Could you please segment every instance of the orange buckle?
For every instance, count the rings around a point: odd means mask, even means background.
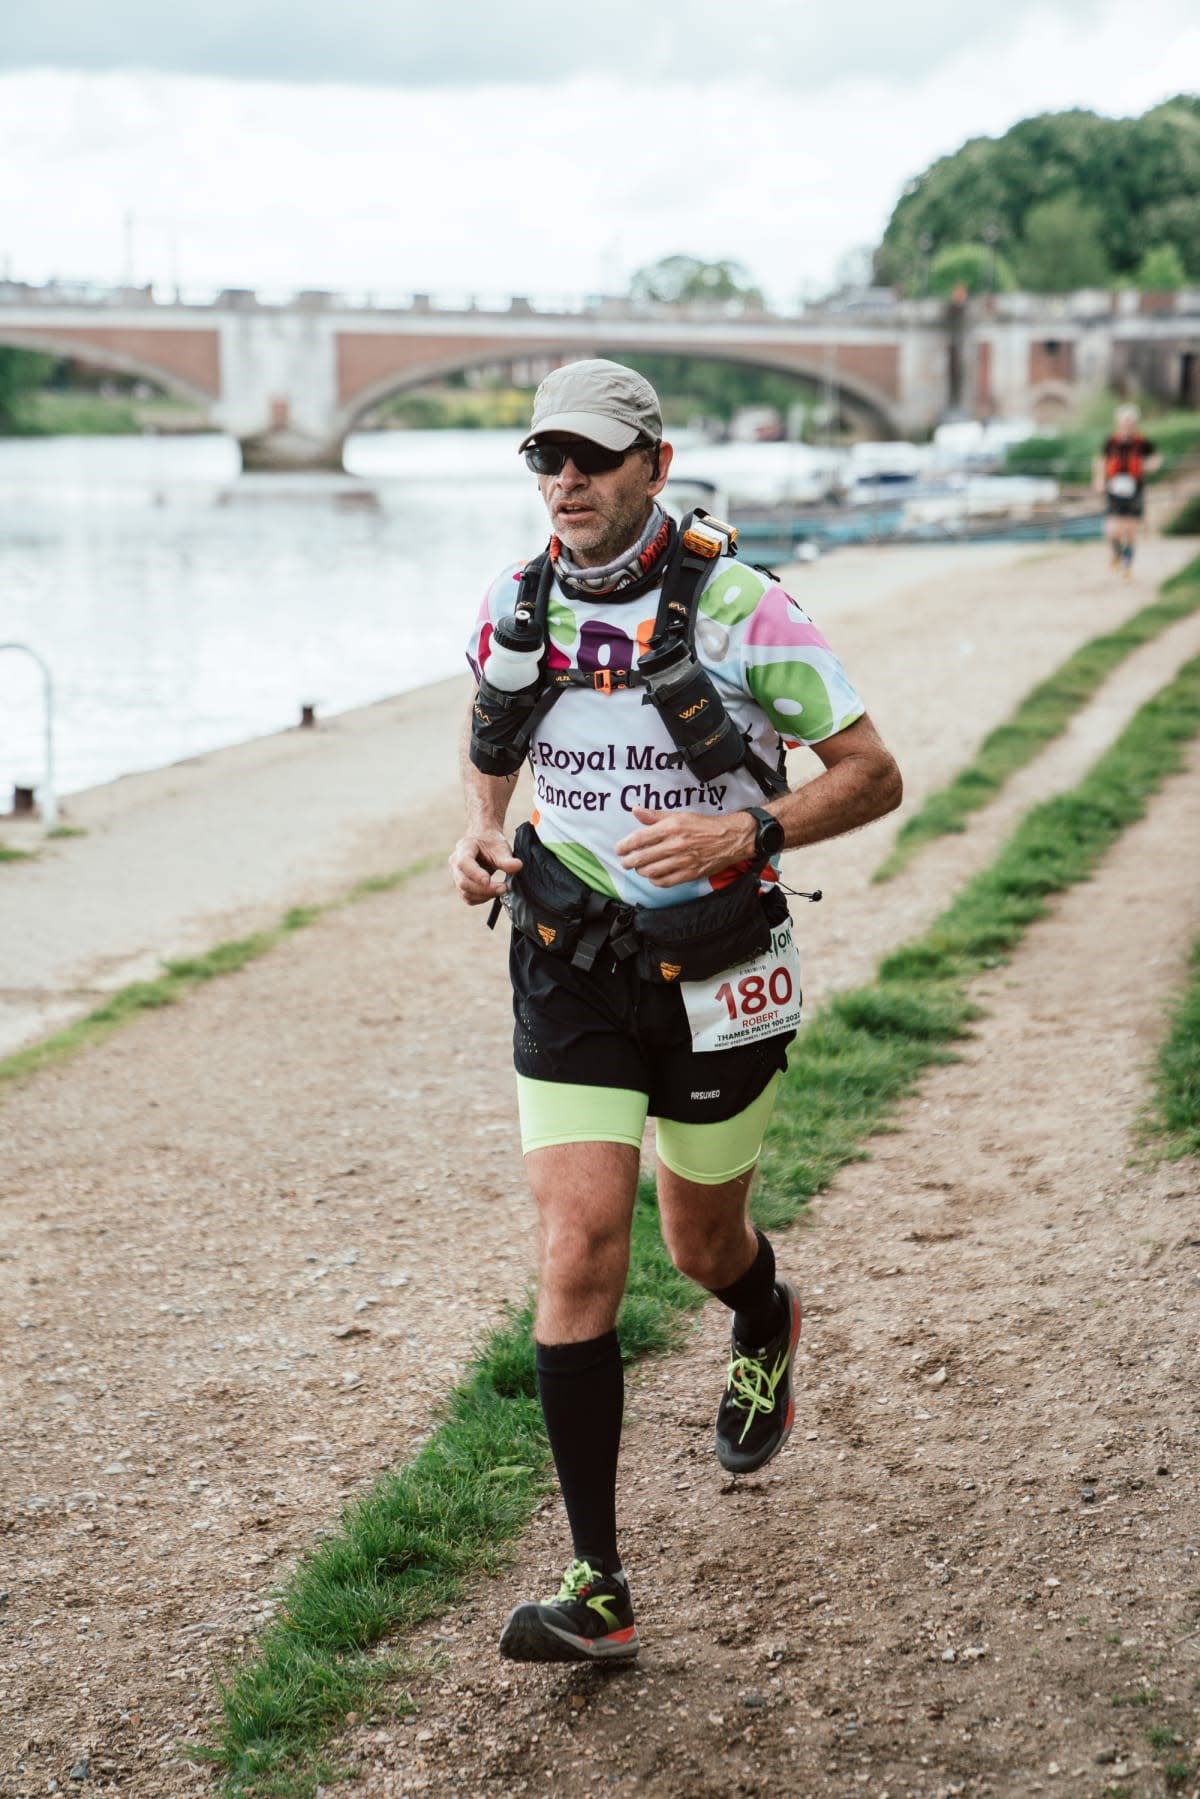
[[[614,691],[625,686],[628,671],[621,669],[615,671],[606,668],[595,670],[593,674],[593,690],[609,695]],[[616,676],[614,681],[614,671]]]
[[[690,527],[683,532],[683,543],[688,550],[706,560],[715,559],[728,551],[732,552],[736,544],[737,530],[721,521],[706,517],[702,521],[694,520]]]

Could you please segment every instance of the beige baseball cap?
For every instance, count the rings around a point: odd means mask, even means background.
[[[627,449],[640,437],[658,443],[664,433],[659,399],[650,383],[634,370],[606,359],[587,359],[570,363],[552,372],[538,387],[534,401],[530,431],[518,448],[523,452],[536,437],[549,432],[567,433],[585,438],[615,452]]]

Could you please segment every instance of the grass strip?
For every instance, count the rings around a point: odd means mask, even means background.
[[[530,1310],[512,1312],[490,1337],[444,1406],[434,1433],[413,1462],[386,1477],[343,1513],[338,1529],[300,1561],[281,1592],[279,1611],[247,1659],[217,1672],[221,1719],[216,1743],[202,1754],[223,1768],[228,1795],[310,1795],[327,1767],[320,1749],[337,1726],[342,1681],[358,1706],[400,1665],[371,1652],[379,1645],[453,1604],[468,1580],[497,1570],[545,1487],[549,1453],[536,1400]],[[924,935],[883,961],[873,983],[836,996],[795,1041],[765,1150],[753,1214],[767,1228],[792,1223],[846,1163],[866,1158],[868,1138],[885,1129],[925,1068],[955,1059],[954,1045],[979,1012],[967,988],[972,978],[1002,962],[1056,893],[1089,878],[1100,858],[1183,759],[1185,745],[1200,732],[1200,662],[1198,657],[1139,712],[1075,790],[1027,813],[992,865],[972,880]],[[627,1362],[678,1343],[687,1314],[706,1296],[674,1270],[662,1245],[652,1185],[643,1181],[635,1210],[630,1278],[618,1326]]]
[[[989,804],[1012,775],[1032,761],[1094,695],[1113,670],[1134,651],[1162,633],[1166,628],[1200,609],[1200,560],[1198,556],[1160,588],[1160,598],[1139,610],[1114,631],[1097,636],[1080,647],[1047,678],[1026,695],[1009,719],[985,738],[971,764],[959,772],[948,786],[931,794],[899,830],[893,849],[873,874],[873,881],[886,882],[901,871],[925,843],[948,834],[964,831],[967,816]]]
[[[1091,420],[1069,431],[1027,439],[1007,447],[1004,471],[1009,474],[1053,475],[1066,485],[1090,487],[1094,463],[1111,428],[1107,419],[1098,412]],[[1142,428],[1162,458],[1162,467],[1148,478],[1151,483],[1165,479],[1190,465],[1200,447],[1200,418],[1194,410],[1172,412],[1142,421]]]
[[[115,991],[104,1003],[75,1022],[21,1050],[0,1059],[0,1089],[67,1060],[102,1041],[143,1012],[174,1004],[194,987],[216,978],[233,974],[271,950],[284,939],[322,917],[381,892],[393,890],[441,863],[440,856],[424,858],[396,872],[358,882],[345,896],[320,906],[290,908],[276,926],[241,939],[225,941],[200,956],[163,962],[163,974],[151,981],[133,982]]]
[[[1172,517],[1162,528],[1162,535],[1167,536],[1200,536],[1200,492],[1188,497]]]
[[[1167,1034],[1158,1051],[1152,1083],[1153,1103],[1142,1123],[1142,1137],[1152,1147],[1153,1159],[1178,1160],[1186,1156],[1200,1155],[1200,938],[1191,951],[1187,983],[1171,1008]]]
[[[34,858],[35,852],[18,849],[0,843],[0,863],[17,862]]]

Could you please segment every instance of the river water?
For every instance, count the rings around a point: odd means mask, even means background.
[[[0,439],[0,643],[26,643],[49,664],[55,686],[57,787],[61,794],[292,725],[307,701],[325,716],[462,671],[463,647],[485,586],[498,568],[544,542],[544,514],[533,481],[515,452],[514,432],[363,433],[346,444],[347,477],[241,476],[234,442],[218,437]],[[0,812],[8,806],[14,782],[37,784],[42,772],[42,687],[36,665],[25,655],[0,653]]]

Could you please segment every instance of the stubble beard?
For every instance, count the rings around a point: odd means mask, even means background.
[[[575,525],[569,520],[555,521],[556,533],[580,565],[601,567],[614,560],[637,541],[649,515],[650,503],[643,501],[636,507],[623,508],[619,515],[607,518],[599,517],[592,521]]]

